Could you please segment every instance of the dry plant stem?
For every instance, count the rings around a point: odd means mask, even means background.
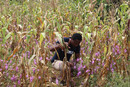
[[[92,44],[94,44],[90,55],[90,59],[89,68],[91,74],[92,70],[92,66],[91,68],[92,63],[91,65],[92,59],[92,58],[94,51],[96,44],[95,46],[95,42]],[[89,82],[90,76],[88,73],[86,77],[85,79],[86,79],[84,83],[83,87],[88,87],[89,85],[88,80]]]
[[[56,48],[55,48],[53,44],[51,44],[54,48],[57,54],[58,58],[59,59],[60,59],[59,55]]]
[[[109,47],[108,51],[109,50],[106,56],[106,59],[105,64],[102,70],[101,69],[101,73],[99,77],[98,78],[97,84],[100,86],[104,86],[106,81],[106,76],[108,72],[107,68],[109,68],[110,71],[110,64],[112,63],[112,59],[111,54],[112,54],[111,49],[111,45],[110,43]]]
[[[70,75],[71,71],[70,73],[71,69],[70,71],[70,66],[68,66],[67,59],[67,53],[66,55],[67,51],[67,48],[65,44],[64,42],[64,44],[65,50],[64,48],[65,57],[63,61],[64,62],[63,65],[63,72],[62,76],[63,74],[61,81],[65,79],[67,87],[71,86],[70,85],[70,78],[71,76]],[[65,67],[65,72],[64,69],[64,65]],[[66,75],[67,75],[67,76],[66,77]]]

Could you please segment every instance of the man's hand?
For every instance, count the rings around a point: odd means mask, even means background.
[[[67,66],[73,67],[75,65],[71,62],[67,62]]]
[[[59,45],[57,46],[63,50],[64,50],[66,46],[68,49],[70,48],[68,43],[66,42],[64,42],[64,46],[60,45],[62,44],[57,44]]]
[[[62,50],[64,50],[66,48],[60,44],[58,44],[58,47]]]
[[[70,46],[69,48],[69,43],[65,42],[64,43],[64,44],[69,50]]]

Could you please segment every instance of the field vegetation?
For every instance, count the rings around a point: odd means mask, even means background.
[[[78,32],[82,34],[83,38],[81,45],[81,49],[80,58],[76,60],[79,62],[79,66],[77,70],[72,74],[76,75],[67,79],[67,86],[68,87],[128,87],[130,80],[130,65],[129,51],[130,43],[129,39],[130,31],[130,4],[129,0],[0,0],[0,87],[62,87],[60,84],[60,79],[57,79],[60,73],[52,68],[50,60],[55,53],[49,52],[49,47],[53,45],[56,41],[63,37],[70,37],[73,33]],[[52,82],[53,77],[56,77],[56,81]],[[71,83],[68,82],[71,81]]]

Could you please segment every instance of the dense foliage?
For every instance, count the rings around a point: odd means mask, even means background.
[[[129,47],[130,47],[129,42],[130,19],[129,0],[0,0],[0,87],[28,87],[26,86],[34,87],[32,86],[41,87],[49,86],[51,87],[55,86],[56,87],[58,86],[60,81],[58,78],[58,72],[54,70],[51,66],[50,60],[54,53],[51,53],[48,48],[54,44],[56,40],[62,37],[67,37],[72,35],[73,33],[78,32],[82,34],[83,38],[81,45],[81,57],[77,60],[80,66],[78,68],[76,73],[75,71],[76,76],[69,78],[72,84],[66,84],[71,85],[75,87],[83,86],[84,87],[96,87],[100,86],[107,87],[128,87],[129,81]],[[56,76],[56,82],[51,82],[52,77]]]

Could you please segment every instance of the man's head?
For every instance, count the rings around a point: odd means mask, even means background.
[[[80,33],[74,33],[71,38],[71,44],[75,47],[77,47],[80,43],[82,41],[82,37]]]

